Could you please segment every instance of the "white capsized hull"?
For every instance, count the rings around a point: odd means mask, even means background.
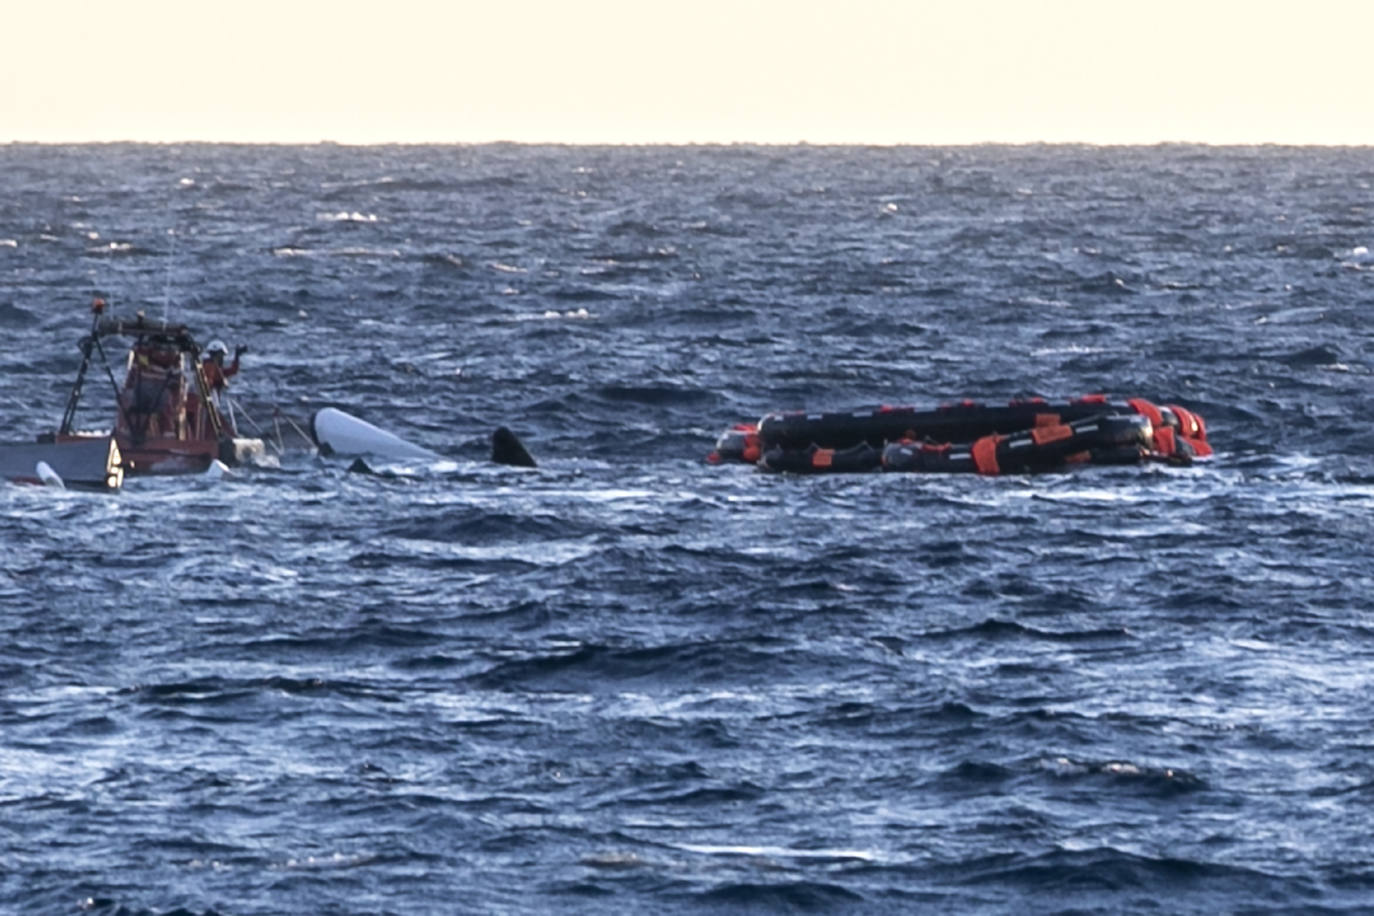
[[[442,455],[412,443],[337,408],[323,408],[315,413],[311,420],[311,433],[322,452],[351,456],[365,455],[398,460],[414,459],[427,461],[444,460]]]

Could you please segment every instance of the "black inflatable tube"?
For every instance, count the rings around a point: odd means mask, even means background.
[[[989,443],[987,456],[982,463],[975,457],[975,443],[936,445],[905,440],[888,444],[882,452],[882,466],[888,471],[960,473],[1025,473],[1055,470],[1076,463],[1139,463],[1147,454],[1151,425],[1145,417],[1134,414],[1092,417],[1060,426],[1021,431]]]
[[[802,474],[825,473],[854,473],[880,470],[882,463],[882,453],[864,441],[845,450],[831,450],[812,445],[802,449],[790,449],[776,448],[764,451],[758,466],[763,470]]]
[[[812,413],[798,412],[768,414],[759,422],[759,435],[762,449],[803,449],[813,444],[821,448],[842,450],[864,442],[876,449],[881,449],[888,443],[906,439],[961,443],[971,442],[988,435],[1013,433],[1050,422],[1067,423],[1103,415],[1138,415],[1129,403],[1111,401],[1074,401],[1070,402],[1028,402],[999,406],[957,404],[930,410],[919,410],[913,407],[887,407],[861,411]]]

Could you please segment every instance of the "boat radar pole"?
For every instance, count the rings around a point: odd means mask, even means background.
[[[58,431],[59,435],[67,435],[71,433],[77,408],[81,398],[86,373],[88,369],[93,349],[98,351],[115,396],[115,401],[122,414],[124,410],[119,398],[119,386],[110,367],[109,361],[100,340],[99,327],[101,319],[107,304],[103,298],[96,296],[92,301],[90,308],[92,315],[91,332],[78,343],[83,357],[73,386],[69,395]]]

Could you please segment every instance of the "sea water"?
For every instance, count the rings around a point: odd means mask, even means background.
[[[366,476],[293,448],[275,469],[239,469],[220,480],[134,478],[117,494],[0,487],[0,910],[30,913],[169,914],[740,911],[951,912],[1364,910],[1374,906],[1370,716],[1374,714],[1374,497],[1370,316],[1374,301],[1374,152],[1367,149],[1002,147],[12,146],[0,151],[0,439],[28,439],[59,421],[96,294],[116,313],[187,322],[200,337],[250,346],[231,391],[246,433],[334,405],[449,458]],[[1206,417],[1217,458],[1196,467],[1095,468],[1040,477],[780,476],[702,461],[719,430],[779,408],[832,409],[1099,393],[1179,403]],[[484,450],[496,425],[511,426],[540,462],[536,471],[488,465]],[[79,425],[110,425],[110,383],[101,370],[88,381]]]

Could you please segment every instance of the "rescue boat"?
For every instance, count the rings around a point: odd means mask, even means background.
[[[1204,419],[1196,413],[1179,405],[1162,406],[1141,398],[1114,400],[1099,394],[1054,403],[1040,398],[1010,401],[1006,406],[989,406],[969,400],[928,409],[887,406],[867,410],[813,413],[802,411],[770,413],[754,424],[736,424],[722,433],[707,460],[712,463],[739,462],[755,464],[763,470],[797,473],[824,473],[876,471],[999,474],[1057,471],[1083,465],[1115,465],[1157,462],[1184,465],[1212,456]]]
[[[59,446],[112,437],[117,446],[124,475],[163,475],[203,473],[217,460],[231,466],[261,459],[266,454],[263,440],[237,436],[231,421],[226,417],[198,359],[201,348],[185,324],[148,320],[141,311],[132,320],[103,315],[104,303],[96,299],[91,332],[79,342],[82,359],[57,432],[43,437],[39,441]],[[90,366],[97,355],[115,395],[113,431],[80,431],[74,425]],[[123,383],[117,382],[103,342],[111,338],[133,339],[125,358]]]

